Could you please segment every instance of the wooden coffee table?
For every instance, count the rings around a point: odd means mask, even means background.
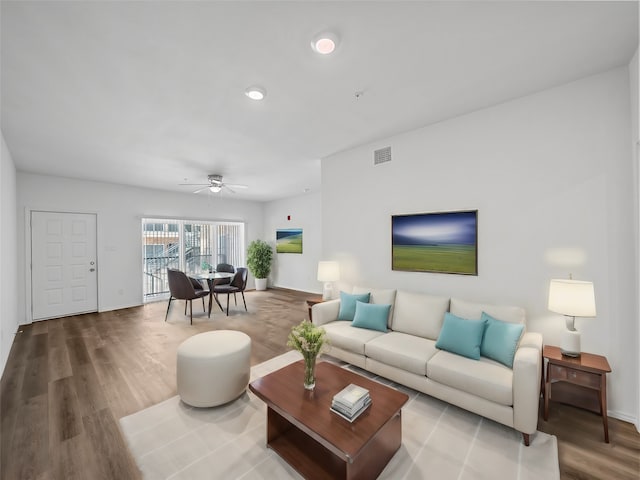
[[[310,479],[371,479],[376,478],[401,446],[401,407],[408,401],[408,395],[327,362],[319,362],[316,366],[316,382],[314,391],[305,390],[303,384],[304,365],[300,360],[249,384],[249,389],[267,404],[267,444],[304,477]],[[369,390],[372,401],[371,406],[352,423],[342,418],[329,410],[333,396],[352,382]]]

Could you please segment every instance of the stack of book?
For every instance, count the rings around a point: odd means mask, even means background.
[[[351,422],[353,422],[371,403],[371,399],[368,390],[354,384],[350,384],[334,396],[330,410]]]

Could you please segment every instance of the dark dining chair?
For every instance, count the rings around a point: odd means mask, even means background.
[[[216,273],[220,272],[227,273],[235,273],[235,268],[233,265],[226,263],[218,263],[216,267]],[[231,283],[232,276],[229,278],[214,279],[213,285],[227,285]],[[220,304],[218,300],[217,295],[211,286],[210,287],[212,291],[212,295],[215,297],[216,303]]]
[[[174,299],[181,300],[185,300],[185,314],[186,316],[187,301],[189,302],[190,312],[190,322],[193,323],[192,299],[202,298],[204,312],[206,312],[204,297],[210,294],[209,290],[202,287],[198,280],[188,277],[183,271],[167,268],[170,296],[165,319],[166,322],[172,301]],[[199,284],[200,288],[196,289],[195,283]]]
[[[216,267],[216,272],[233,273],[237,272],[236,271],[234,266],[230,264],[224,263],[219,263]],[[229,284],[231,283],[231,278],[227,279],[220,279],[216,280],[216,284],[220,285]]]
[[[205,288],[200,280],[190,276],[188,277],[193,286],[195,291],[197,292],[199,290],[204,290]],[[203,298],[203,303],[204,301],[204,296]]]
[[[215,295],[227,293],[226,315],[228,316],[229,312],[229,297],[231,293],[233,293],[235,302],[237,307],[237,301],[236,294],[241,292],[246,312],[247,310],[246,301],[244,295],[244,291],[246,287],[248,276],[248,269],[243,267],[238,267],[234,275],[229,284],[216,284],[213,288],[213,292]]]

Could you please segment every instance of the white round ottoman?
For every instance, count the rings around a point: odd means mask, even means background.
[[[219,330],[197,334],[187,339],[177,349],[177,391],[183,402],[195,407],[210,407],[226,403],[240,396],[245,390],[248,384],[250,376],[250,360],[251,340],[249,336],[239,331]]]

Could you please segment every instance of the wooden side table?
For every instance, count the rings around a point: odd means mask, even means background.
[[[309,320],[312,321],[312,307],[316,304],[321,303],[324,301],[320,295],[319,297],[315,297],[307,299],[306,302],[308,306],[308,308]]]
[[[606,357],[598,355],[582,352],[580,357],[575,358],[562,355],[559,347],[553,346],[543,346],[543,358],[547,360],[546,372],[543,392],[544,398],[544,420],[548,420],[549,404],[549,399],[592,411],[601,415],[603,420],[605,442],[609,444],[606,389],[606,373],[612,372]]]

